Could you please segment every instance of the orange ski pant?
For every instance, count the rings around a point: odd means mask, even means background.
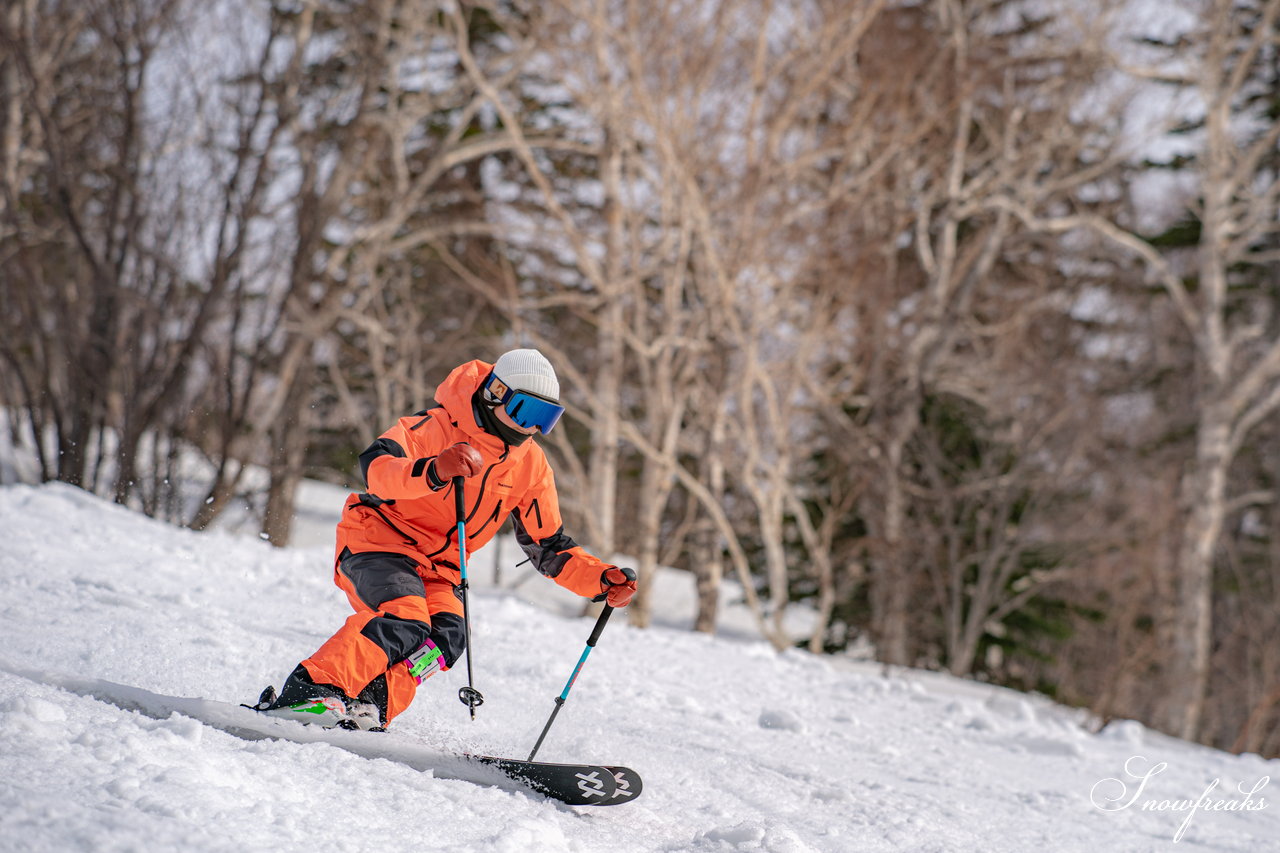
[[[343,570],[344,560],[335,569],[335,582],[345,593],[354,611],[341,628],[302,664],[315,682],[335,685],[354,698],[379,675],[387,674],[387,722],[411,705],[418,683],[402,662],[429,637],[442,652],[447,668],[463,651],[462,629],[463,609],[453,584],[441,577],[409,578],[399,565],[385,573],[393,575],[397,583],[370,583],[368,570],[348,565],[355,582]],[[378,601],[388,591],[400,591],[411,587],[410,593]],[[355,558],[376,556],[361,554]]]

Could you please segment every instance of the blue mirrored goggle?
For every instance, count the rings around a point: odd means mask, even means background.
[[[516,424],[525,429],[536,428],[543,434],[549,433],[564,413],[564,407],[555,402],[527,391],[511,389],[495,376],[491,374],[486,382],[485,389],[490,400],[501,405]]]

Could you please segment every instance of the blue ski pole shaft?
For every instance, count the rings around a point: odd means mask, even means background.
[[[467,543],[465,526],[466,510],[464,494],[464,478],[459,476],[453,478],[457,527],[457,537],[464,622],[464,631],[467,662],[467,686],[459,690],[459,699],[468,706],[471,719],[475,720],[475,708],[484,701],[481,693],[473,687],[473,658],[470,627],[469,586],[467,571]]]
[[[561,693],[555,700],[555,706],[529,756],[527,760],[532,761],[537,753],[557,715],[563,706],[572,687],[584,665],[591,651],[596,644],[614,608],[606,603],[595,625],[582,654],[570,677]]]

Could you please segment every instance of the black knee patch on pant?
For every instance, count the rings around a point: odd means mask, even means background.
[[[396,598],[407,596],[425,597],[425,588],[422,578],[417,572],[417,563],[406,555],[390,552],[370,552],[354,553],[345,548],[339,562],[339,570],[352,584],[358,597],[372,609],[377,610],[386,602]]]
[[[376,644],[388,655],[388,666],[401,662],[417,649],[430,637],[435,641],[432,626],[420,621],[404,619],[390,614],[382,614],[370,620],[361,631],[362,635]]]
[[[439,613],[433,615],[433,621],[430,632],[430,639],[442,653],[446,666],[452,667],[457,659],[462,655],[466,648],[465,625],[463,617],[450,613]]]

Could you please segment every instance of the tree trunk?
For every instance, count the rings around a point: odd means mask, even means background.
[[[1164,705],[1159,718],[1163,729],[1183,739],[1195,740],[1198,735],[1207,692],[1212,638],[1213,577],[1215,549],[1225,520],[1227,474],[1230,461],[1230,425],[1212,409],[1207,409],[1200,426],[1195,459],[1183,480],[1182,499],[1186,523],[1177,556],[1175,587],[1168,628],[1170,656]]]
[[[696,631],[709,634],[715,634],[718,612],[719,593],[724,573],[723,561],[717,541],[718,535],[714,528],[710,528],[703,537],[705,543],[695,551],[698,556],[694,569],[697,605],[693,629]]]
[[[616,526],[617,472],[619,457],[619,428],[625,330],[625,306],[621,287],[622,267],[621,203],[619,197],[621,155],[610,137],[606,142],[604,181],[607,197],[604,213],[607,226],[606,269],[607,281],[602,284],[612,292],[606,294],[605,316],[599,328],[598,339],[600,365],[597,375],[598,398],[602,404],[597,412],[598,431],[593,434],[590,474],[596,499],[594,503],[600,535],[595,545],[607,554],[612,554],[618,543]]]
[[[640,496],[640,517],[635,541],[640,542],[636,568],[640,582],[635,600],[628,609],[629,622],[636,627],[648,627],[651,622],[653,583],[657,567],[662,516],[669,490],[662,488],[659,483],[660,475],[654,469],[660,468],[657,463],[650,461],[646,464]]]
[[[298,370],[270,434],[271,444],[274,449],[269,466],[269,483],[262,527],[262,536],[275,547],[284,547],[289,544],[295,507],[296,492],[304,472],[310,424],[310,401],[315,369],[309,362]]]
[[[188,522],[188,526],[195,530],[206,530],[225,509],[233,496],[244,469],[243,465],[237,465],[236,475],[232,476],[227,469],[231,463],[225,451],[219,461],[218,468],[206,498],[197,509],[194,515]]]
[[[302,460],[305,454],[305,443],[299,442],[286,448],[283,453],[276,457],[269,469],[270,477],[261,533],[263,537],[275,547],[285,547],[289,544],[295,507],[297,488],[302,478]]]
[[[697,609],[693,630],[714,635],[716,627],[721,583],[724,576],[724,563],[719,531],[713,523],[708,523],[706,531],[698,537],[700,545],[695,552],[698,556],[694,568],[697,597]],[[710,432],[707,453],[704,459],[705,481],[713,499],[722,503],[725,485],[725,462],[723,451],[725,428],[725,418],[719,417],[713,421]]]
[[[881,553],[876,562],[876,577],[873,592],[874,620],[877,635],[878,657],[884,663],[904,666],[909,664],[908,638],[909,572],[903,543],[907,509],[902,466],[906,443],[916,428],[918,420],[917,408],[911,407],[896,418],[885,461],[885,486]]]

